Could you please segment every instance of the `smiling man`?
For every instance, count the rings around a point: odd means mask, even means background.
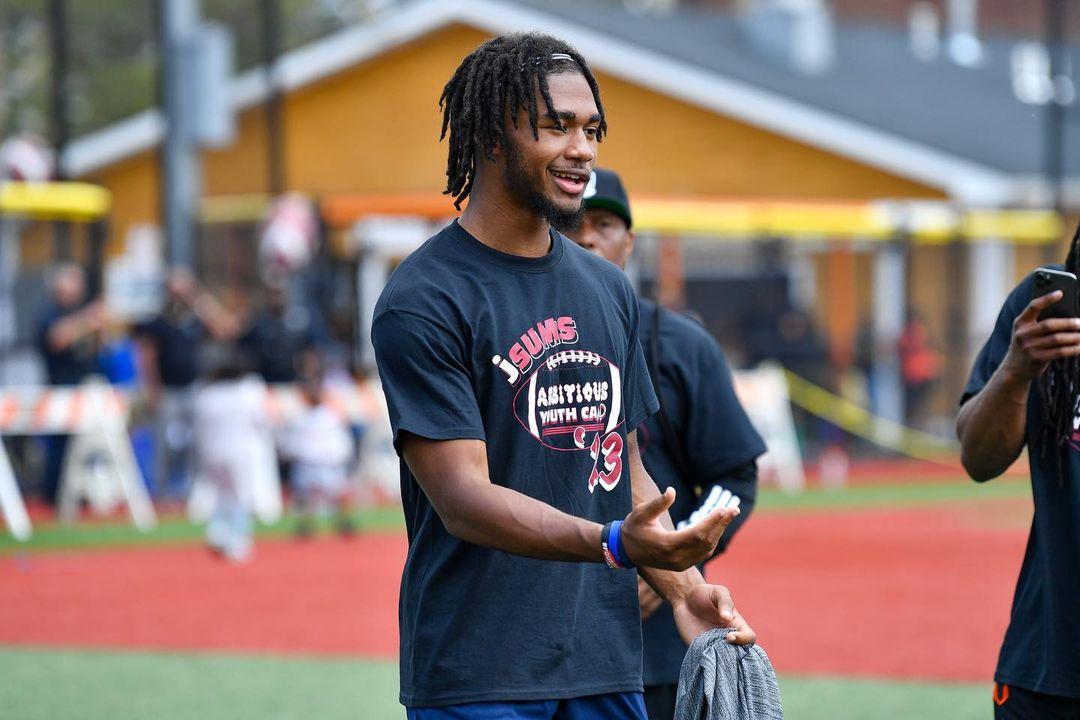
[[[694,565],[710,555],[738,510],[715,510],[694,527],[674,531],[666,512],[676,493],[660,494],[641,463],[633,430],[658,408],[638,341],[638,310],[633,291],[618,268],[580,248],[558,232],[581,222],[583,194],[606,124],[596,80],[576,50],[551,37],[527,33],[492,39],[465,58],[442,92],[443,136],[449,135],[448,194],[469,204],[460,217],[400,264],[375,307],[373,342],[401,463],[402,497],[410,543],[400,597],[401,700],[413,719],[510,718],[582,720],[643,717],[640,620],[634,568],[670,604],[681,635],[688,640],[713,627],[730,627],[729,642],[750,643],[755,637],[722,586],[707,585]]]

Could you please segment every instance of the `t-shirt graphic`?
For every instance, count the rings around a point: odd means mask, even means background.
[[[623,473],[622,455],[625,444],[619,430],[622,423],[622,390],[620,369],[600,353],[582,349],[561,349],[543,358],[543,353],[549,348],[577,343],[579,338],[574,318],[567,316],[547,319],[526,331],[507,353],[514,363],[497,355],[491,359],[507,376],[508,381],[519,385],[514,401],[514,414],[520,424],[532,437],[551,450],[574,452],[587,451],[593,461],[586,485],[591,493],[599,486],[610,492],[619,482]]]
[[[625,518],[632,506],[626,434],[657,409],[638,338],[638,309],[632,289],[619,269],[553,232],[550,253],[538,259],[502,254],[472,237],[454,222],[405,260],[391,277],[376,308],[372,337],[397,448],[406,433],[434,440],[473,439],[485,441],[490,481],[541,501],[565,513],[600,523]],[[450,535],[405,462],[401,463],[401,485],[409,548],[400,594],[401,702],[419,707],[486,701],[545,700],[641,689],[641,643],[635,572],[612,571],[600,563],[553,562],[523,557],[466,542]]]

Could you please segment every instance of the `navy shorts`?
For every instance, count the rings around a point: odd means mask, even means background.
[[[994,713],[995,720],[1080,720],[1080,699],[1062,697],[1049,695],[1006,684],[995,683],[993,697],[995,706]]]
[[[481,702],[431,708],[407,708],[407,720],[647,720],[642,692],[630,692],[588,696],[563,700],[504,702]]]

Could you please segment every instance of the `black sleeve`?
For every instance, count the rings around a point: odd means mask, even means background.
[[[625,429],[627,434],[635,430],[648,418],[657,412],[659,407],[656,391],[653,387],[639,338],[639,309],[637,301],[631,290],[628,298],[629,336],[627,359],[622,375],[623,410],[625,421]]]
[[[694,347],[683,350],[693,354],[685,370],[685,388],[686,416],[685,449],[693,479],[702,486],[713,485],[731,470],[757,458],[766,451],[763,440],[752,425],[736,394],[732,373],[717,342],[703,332]]]
[[[454,333],[418,315],[403,311],[390,310],[378,316],[373,324],[372,336],[379,376],[387,402],[395,447],[400,451],[400,433],[405,432],[433,440],[465,439],[487,439],[472,383],[471,370],[461,341]]]

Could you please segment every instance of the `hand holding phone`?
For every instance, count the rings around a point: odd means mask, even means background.
[[[1062,298],[1057,302],[1042,311],[1039,316],[1039,320],[1050,318],[1070,318],[1080,316],[1078,301],[1080,294],[1077,278],[1073,273],[1049,267],[1040,267],[1034,271],[1032,299],[1044,296],[1055,291],[1062,291]]]

